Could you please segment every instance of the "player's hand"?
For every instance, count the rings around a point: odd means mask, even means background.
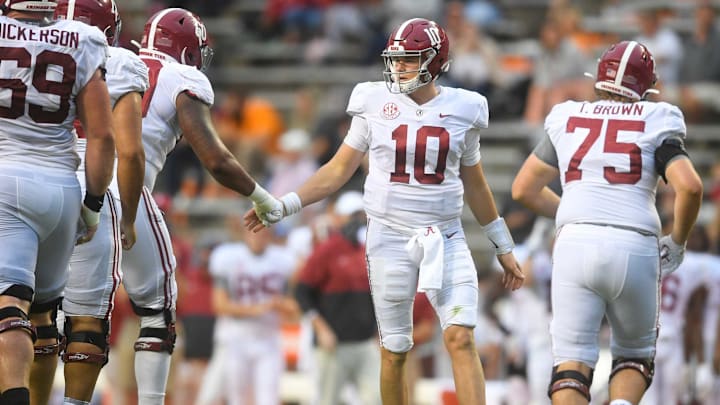
[[[245,226],[249,230],[253,232],[258,232],[266,227],[266,226],[258,216],[254,208],[252,208],[245,213],[243,217]]]
[[[136,241],[136,232],[135,227],[133,222],[126,221],[124,217],[123,218],[120,225],[121,237],[122,248],[125,250],[130,250],[134,245]]]
[[[96,212],[87,207],[84,203],[81,207],[80,219],[78,227],[78,231],[76,239],[76,245],[77,245],[89,242],[93,237],[97,229],[100,219],[100,212]]]
[[[291,321],[299,318],[302,312],[297,302],[292,298],[285,296],[279,296],[272,299],[272,307],[283,319],[287,321]]]
[[[315,329],[317,341],[319,346],[323,349],[330,352],[334,352],[336,348],[337,344],[337,338],[334,332],[328,327],[319,327]]]
[[[253,207],[258,217],[265,226],[268,227],[273,224],[279,222],[284,216],[284,208],[282,202],[274,197],[272,197],[260,203],[253,202]]]
[[[685,244],[681,245],[675,242],[670,235],[664,235],[659,241],[661,265],[661,274],[663,277],[675,271],[683,261],[685,249]]]
[[[502,280],[504,287],[511,290],[516,290],[522,286],[526,277],[524,275],[520,265],[512,252],[501,255],[497,255],[497,258],[503,269],[504,273]]]

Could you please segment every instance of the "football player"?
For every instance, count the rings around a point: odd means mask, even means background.
[[[75,243],[89,241],[97,229],[104,196],[112,176],[115,145],[111,126],[112,114],[104,73],[108,50],[106,40],[98,30],[74,21],[52,21],[55,1],[0,1],[0,57],[3,61],[0,100],[0,276],[0,404],[30,404],[29,386],[34,342],[39,339],[57,348],[57,330],[50,320],[61,298],[67,276],[67,266]],[[81,187],[75,173],[80,163],[73,132],[73,122],[78,118],[86,130],[87,144],[85,151],[85,197],[82,201]],[[28,319],[28,311],[37,323],[37,329]],[[79,219],[83,228],[77,234]]]
[[[203,71],[209,64],[214,51],[209,47],[206,27],[195,14],[180,8],[170,8],[157,11],[145,24],[139,56],[149,69],[149,89],[144,93],[142,101],[142,140],[146,158],[144,182],[136,219],[137,243],[123,255],[123,284],[131,300],[134,311],[140,318],[140,333],[135,345],[135,369],[139,404],[144,405],[163,404],[171,357],[175,343],[175,314],[177,291],[174,271],[176,264],[166,223],[150,192],[168,156],[182,136],[185,138],[203,165],[219,183],[249,198],[257,206],[270,212],[281,203],[258,185],[222,143],[211,121],[210,108],[214,100],[213,88]],[[281,213],[276,212],[270,217],[279,218]]]
[[[63,332],[65,346],[61,357],[65,363],[65,399],[77,404],[90,402],[100,370],[108,361],[108,347],[109,323],[115,293],[121,279],[120,264],[121,248],[129,249],[135,242],[134,224],[144,173],[144,156],[141,138],[141,96],[148,87],[147,67],[134,53],[116,46],[121,26],[118,10],[114,0],[59,0],[55,12],[56,19],[81,21],[102,30],[109,45],[109,56],[106,66],[106,80],[110,95],[116,139],[117,159],[116,163],[117,173],[105,196],[96,233],[90,242],[76,246],[70,261],[70,271],[62,305],[64,316]],[[36,341],[31,390],[33,403],[47,403],[51,393],[53,378],[57,362],[54,356],[59,352],[55,335]],[[77,152],[82,156],[87,144],[82,126],[78,126]],[[56,320],[53,316],[44,323],[56,334]],[[82,163],[77,172],[81,185],[86,174]]]
[[[522,285],[524,276],[512,252],[514,243],[503,218],[499,216],[481,165],[479,142],[481,129],[488,126],[487,98],[475,92],[436,85],[436,79],[449,68],[449,41],[444,29],[435,22],[421,18],[413,18],[402,23],[393,31],[382,54],[385,63],[384,82],[368,82],[355,85],[346,110],[353,118],[348,133],[336,154],[295,192],[284,195],[279,210],[286,216],[295,214],[303,207],[329,196],[345,183],[369,153],[369,171],[364,188],[364,207],[368,217],[367,244],[368,270],[382,348],[381,391],[383,404],[406,404],[408,400],[404,366],[408,351],[412,348],[412,309],[416,291],[425,291],[440,320],[445,345],[450,354],[459,402],[463,404],[480,404],[485,402],[483,370],[474,345],[473,329],[477,321],[478,287],[477,272],[460,222],[465,197],[472,212],[495,247],[495,251],[504,271],[504,287],[516,289]],[[257,207],[246,214],[246,225],[252,229],[261,229],[263,224],[275,221],[264,209]]]
[[[681,263],[688,235],[697,217],[702,197],[702,184],[684,148],[686,128],[681,111],[673,105],[646,100],[657,80],[653,57],[646,47],[634,40],[612,44],[599,59],[594,87],[599,99],[591,102],[566,101],[555,106],[545,120],[545,136],[522,166],[512,185],[512,196],[537,213],[555,219],[558,231],[554,246],[551,295],[552,311],[551,331],[554,361],[549,391],[553,404],[588,404],[594,366],[599,358],[598,335],[603,317],[607,317],[612,331],[611,350],[613,360],[609,386],[610,405],[637,404],[652,381],[657,333],[658,301],[661,271],[668,275]],[[661,177],[676,190],[672,233],[659,239],[661,226],[655,203],[657,183]],[[558,176],[562,185],[562,198],[546,186]]]

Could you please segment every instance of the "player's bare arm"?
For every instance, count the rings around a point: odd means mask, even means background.
[[[113,165],[115,150],[113,127],[107,124],[113,121],[108,90],[101,71],[97,70],[91,79],[77,96],[78,116],[85,130],[87,139],[86,161],[86,171],[87,193],[96,196],[104,196],[113,175]]]
[[[498,212],[494,201],[494,197],[485,177],[481,164],[478,163],[472,166],[460,166],[460,174],[463,184],[465,193],[465,197],[469,207],[480,224],[486,229],[486,233],[492,242],[497,245],[490,233],[488,226],[495,228],[496,221],[500,220]],[[525,277],[519,264],[513,254],[511,249],[508,253],[497,254],[497,257],[504,271],[503,282],[505,288],[515,290],[521,287]],[[508,232],[507,236],[512,244],[512,240]],[[504,220],[501,226],[505,227]]]
[[[543,161],[533,154],[530,154],[513,181],[511,194],[513,199],[520,202],[527,208],[540,215],[551,218],[555,217],[560,201],[560,197],[546,185],[559,176],[559,170]]]
[[[261,315],[268,312],[272,309],[271,302],[264,302],[257,304],[241,304],[232,301],[227,291],[223,288],[213,288],[212,303],[213,309],[218,316],[225,316],[242,318],[245,317],[253,317]]]
[[[324,165],[300,187],[296,193],[291,193],[281,198],[284,206],[284,216],[288,216],[296,213],[303,207],[321,200],[327,197],[336,191],[347,182],[363,161],[365,153],[355,149],[343,143],[332,159]],[[263,225],[255,210],[249,210],[244,216],[245,226],[255,232],[262,229]]]
[[[134,226],[140,195],[142,191],[145,167],[145,156],[142,141],[142,98],[139,92],[130,92],[121,97],[116,103],[113,112],[113,123],[116,135],[116,147],[118,160],[117,179],[121,202],[122,211],[121,228],[123,248],[127,250],[133,246],[136,238]]]
[[[186,92],[182,92],[176,99],[177,115],[181,131],[204,166],[219,183],[245,196],[249,196],[255,188],[255,182],[222,142],[212,123],[209,106]]]
[[[702,201],[703,189],[703,185],[700,178],[689,159],[685,158],[678,158],[669,163],[665,170],[665,175],[669,183],[675,191],[674,216],[672,235],[672,239],[679,244],[684,244],[687,240],[690,232],[696,221]]]

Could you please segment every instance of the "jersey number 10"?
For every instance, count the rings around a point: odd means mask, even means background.
[[[449,134],[445,128],[433,126],[423,126],[418,129],[416,136],[413,169],[413,173],[416,180],[422,184],[441,184],[444,179],[444,173],[446,166],[447,157],[449,150]],[[410,175],[406,170],[408,125],[404,124],[397,127],[392,133],[392,139],[396,142],[395,157],[395,169],[390,175],[390,182],[409,183],[410,179]],[[437,159],[434,172],[426,174],[425,169],[427,150],[427,140],[432,137],[438,138],[438,150]]]
[[[635,184],[640,180],[642,173],[642,164],[641,149],[637,144],[628,142],[617,142],[618,131],[645,132],[645,121],[608,119],[605,131],[603,153],[617,153],[629,155],[629,172],[618,172],[616,167],[610,166],[603,166],[604,178],[611,184]],[[583,172],[579,167],[582,161],[590,149],[600,136],[603,128],[604,119],[577,117],[569,117],[566,127],[567,134],[574,133],[578,127],[589,131],[587,136],[573,155],[567,169],[564,174],[566,183],[577,180],[581,180]]]

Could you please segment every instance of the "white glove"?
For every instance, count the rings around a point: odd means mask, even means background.
[[[100,212],[95,212],[89,208],[83,203],[81,206],[80,220],[78,226],[78,234],[76,238],[76,244],[82,244],[91,240],[96,232],[100,219]]]
[[[268,227],[273,224],[278,222],[284,217],[284,210],[282,202],[280,201],[265,190],[258,184],[256,184],[255,188],[249,197],[253,202],[253,207],[256,214],[264,226]]]
[[[705,400],[709,400],[712,393],[713,388],[714,378],[712,367],[710,363],[701,363],[697,365],[695,373],[695,388],[698,399]]]
[[[661,264],[661,274],[663,277],[675,271],[683,261],[685,249],[685,245],[680,245],[675,242],[670,235],[664,235],[659,241]]]

